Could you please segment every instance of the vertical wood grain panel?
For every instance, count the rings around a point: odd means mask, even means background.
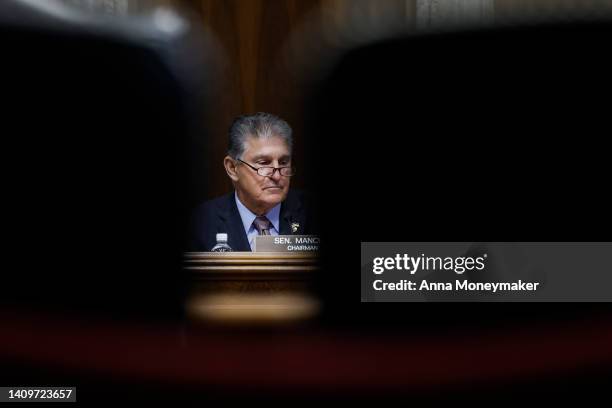
[[[203,23],[217,38],[224,50],[226,57],[218,79],[221,91],[215,96],[214,105],[210,107],[215,113],[213,123],[209,123],[211,160],[217,170],[205,177],[212,197],[230,191],[231,185],[221,166],[221,162],[227,148],[227,130],[233,118],[240,114],[267,111],[285,118],[296,130],[296,159],[301,157],[300,126],[295,124],[300,116],[297,96],[298,90],[289,71],[291,62],[281,58],[281,50],[291,33],[321,0],[187,0],[181,3],[198,11]],[[300,177],[296,176],[294,183],[300,185]]]

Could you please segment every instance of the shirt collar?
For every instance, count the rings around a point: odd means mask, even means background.
[[[237,193],[235,191],[235,199],[238,209],[240,216],[242,220],[245,231],[248,234],[257,215],[252,212],[242,203],[238,197]],[[276,231],[280,233],[279,223],[280,217],[280,211],[281,203],[279,203],[265,214],[265,215],[272,224]]]

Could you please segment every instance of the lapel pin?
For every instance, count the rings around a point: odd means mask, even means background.
[[[297,232],[297,231],[299,228],[300,224],[298,223],[293,223],[292,222],[291,227],[293,233]]]

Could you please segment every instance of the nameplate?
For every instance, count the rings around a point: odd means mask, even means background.
[[[318,251],[320,240],[318,236],[312,235],[280,235],[278,236],[256,236],[254,244],[254,252],[309,252]]]

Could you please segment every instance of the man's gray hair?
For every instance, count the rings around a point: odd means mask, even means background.
[[[229,142],[228,155],[235,159],[242,159],[245,149],[246,141],[248,137],[262,138],[281,137],[287,144],[291,153],[293,144],[292,134],[292,130],[289,124],[282,119],[272,114],[263,112],[259,112],[251,115],[244,115],[236,118],[230,127],[229,132]]]

